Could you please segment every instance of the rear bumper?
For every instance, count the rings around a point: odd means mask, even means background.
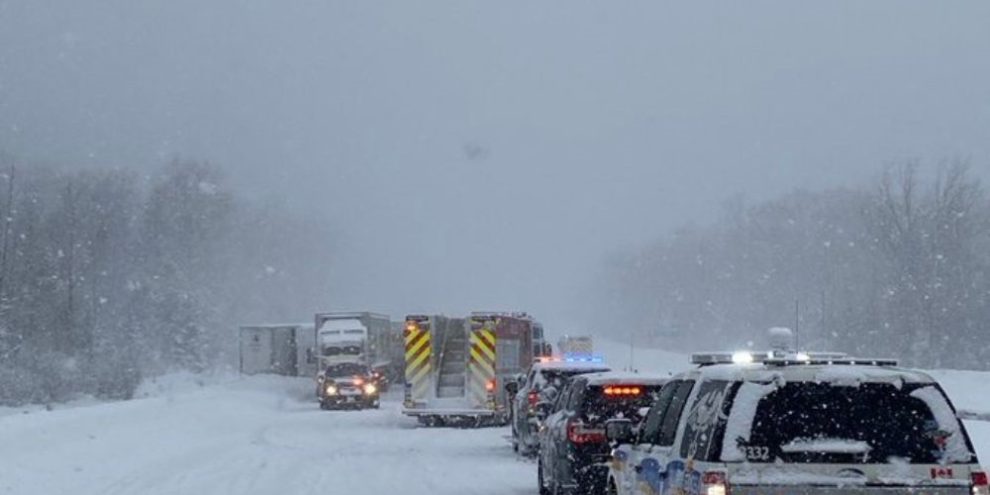
[[[414,417],[419,416],[445,416],[468,417],[491,417],[500,414],[496,411],[487,409],[467,409],[427,408],[403,408],[401,412],[405,415]]]
[[[322,396],[319,400],[324,404],[331,406],[360,405],[373,404],[379,402],[380,398],[378,395],[336,395],[332,396]]]
[[[963,485],[893,486],[813,486],[755,485],[731,485],[731,491],[732,495],[970,495],[970,487]]]
[[[539,443],[538,433],[539,431],[539,422],[534,418],[530,418],[525,421],[524,431],[520,432],[519,438],[522,444],[528,447],[537,447]]]

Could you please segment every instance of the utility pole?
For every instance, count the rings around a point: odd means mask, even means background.
[[[826,350],[830,350],[828,345],[830,338],[827,327],[826,296],[826,290],[823,288],[821,292],[821,309],[822,313],[821,317],[822,323],[822,338],[824,339]]]
[[[794,326],[795,346],[795,350],[800,350],[800,322],[799,313],[800,309],[799,304],[799,299],[795,298],[795,322]]]
[[[629,335],[630,352],[629,359],[629,370],[630,372],[634,371],[634,343],[635,327],[631,325]]]

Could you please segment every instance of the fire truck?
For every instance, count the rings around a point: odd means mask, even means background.
[[[548,350],[542,337],[542,327],[526,313],[475,312],[466,318],[453,318],[440,315],[410,315],[406,317],[404,332],[406,359],[404,415],[416,417],[423,425],[436,426],[451,424],[482,426],[506,424],[509,416],[508,399],[503,384],[529,369],[536,356]]]

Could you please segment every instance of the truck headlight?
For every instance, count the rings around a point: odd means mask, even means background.
[[[377,387],[372,383],[368,383],[364,385],[363,390],[366,395],[373,395],[377,393]]]
[[[326,394],[329,395],[336,395],[338,391],[337,387],[336,386],[331,384],[326,387]]]

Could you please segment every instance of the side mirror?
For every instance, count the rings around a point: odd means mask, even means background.
[[[509,381],[504,385],[504,389],[509,396],[512,397],[516,395],[519,389],[519,385],[518,382],[513,380],[514,381]]]
[[[621,419],[614,419],[606,421],[605,430],[606,439],[611,443],[620,444],[630,443],[633,439],[634,435],[632,421],[623,418]]]

